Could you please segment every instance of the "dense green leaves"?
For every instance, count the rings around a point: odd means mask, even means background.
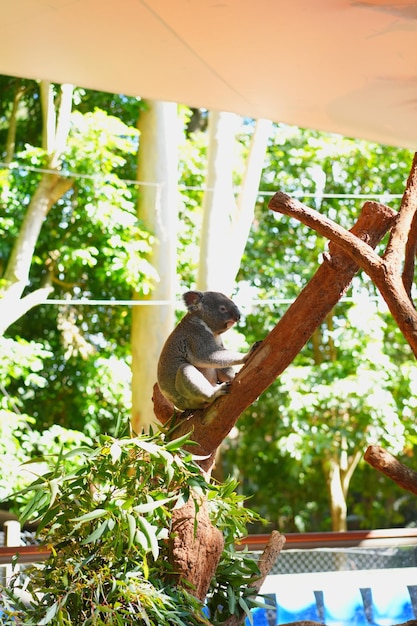
[[[95,307],[70,305],[71,299],[129,300],[134,292],[147,294],[158,277],[147,259],[153,239],[136,217],[137,185],[133,184],[138,144],[138,131],[114,115],[96,107],[97,101],[90,92],[77,91],[67,148],[62,157],[62,170],[73,182],[72,188],[50,210],[36,246],[29,279],[28,292],[41,286],[48,279],[54,287],[52,297],[68,301],[68,306],[43,305],[31,310],[9,329],[7,360],[3,360],[7,395],[19,410],[35,417],[35,430],[41,431],[57,424],[93,434],[101,430],[112,431],[114,414],[121,413],[127,418],[130,406],[130,375],[129,358],[130,308],[105,304]],[[17,141],[10,170],[4,170],[0,179],[0,191],[3,210],[0,214],[0,231],[2,242],[0,253],[0,269],[3,273],[29,201],[35,191],[46,163],[40,133],[33,133],[33,144]],[[39,353],[36,366],[27,359],[26,372],[18,376],[19,361],[11,347],[13,339],[22,342],[18,337],[25,337],[29,349]],[[30,120],[26,118],[32,100],[39,98],[37,84],[32,82],[22,98],[17,119],[17,138]],[[132,122],[133,110],[138,116],[141,106],[138,99],[116,98],[129,109],[128,120]],[[5,117],[0,120],[0,128],[6,128],[11,110],[4,106]],[[4,94],[13,94],[13,85],[4,80]],[[94,107],[88,110],[87,102],[94,101]],[[40,123],[40,116],[32,121],[34,126]],[[102,93],[102,104],[109,100]]]
[[[206,623],[202,605],[185,590],[173,586],[168,556],[172,510],[191,498],[209,497],[211,516],[218,527],[225,530],[225,550],[207,601],[212,624],[220,624],[225,617],[254,602],[246,583],[259,572],[255,562],[247,556],[234,552],[234,542],[247,532],[246,523],[257,517],[242,506],[242,499],[234,493],[235,481],[218,487],[207,483],[189,453],[184,453],[180,446],[184,439],[167,442],[162,434],[132,438],[101,437],[97,443],[76,448],[49,459],[50,468],[21,493],[21,497],[31,495],[22,513],[22,520],[37,520],[39,540],[51,548],[51,554],[42,568],[34,567],[28,570],[27,589],[32,596],[31,607],[22,609],[26,626],[70,624],[96,625],[121,623],[148,626],[189,626]],[[74,468],[74,457],[79,461]]]

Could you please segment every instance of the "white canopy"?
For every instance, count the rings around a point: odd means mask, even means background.
[[[175,101],[194,106],[235,112],[255,118],[265,118],[417,150],[417,2],[410,0],[4,0],[1,5],[0,73],[24,77],[74,83],[79,86],[154,99]]]

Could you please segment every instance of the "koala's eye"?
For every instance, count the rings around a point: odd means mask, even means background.
[[[221,305],[219,308],[220,312],[225,313],[227,312],[227,307],[225,305]]]

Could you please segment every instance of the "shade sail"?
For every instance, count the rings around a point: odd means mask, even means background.
[[[21,0],[5,0],[1,3],[0,74],[73,83],[79,86],[148,98],[180,102],[192,106],[236,112],[248,116],[323,130],[413,149],[417,149],[417,3],[408,0]]]

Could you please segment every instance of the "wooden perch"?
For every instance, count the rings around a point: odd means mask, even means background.
[[[231,393],[218,399],[204,411],[197,411],[184,415],[176,424],[175,437],[191,431],[192,438],[198,445],[192,449],[199,455],[206,455],[207,459],[199,462],[203,469],[209,470],[213,462],[215,451],[233,427],[241,414],[288,366],[345,292],[358,268],[358,264],[339,246],[330,243],[329,251],[324,257],[324,261],[316,273],[274,328],[264,340],[235,378],[232,384]],[[358,248],[365,248],[368,254],[373,253],[373,249],[392,226],[395,219],[396,213],[388,207],[375,202],[366,202],[356,223],[350,231],[342,230],[343,238],[348,237]],[[157,418],[164,423],[169,412],[156,384],[154,391],[154,408]],[[300,207],[303,212],[312,210],[282,194],[278,195],[288,215],[295,216]],[[272,209],[277,210],[277,196],[274,196],[275,202],[271,201]]]
[[[365,243],[323,215],[282,193],[277,193],[268,204],[272,210],[294,217],[320,234],[326,237],[339,246],[368,274],[380,291],[399,327],[414,353],[417,357],[417,312],[410,297],[412,279],[411,272],[413,268],[417,237],[417,153],[414,158],[399,212],[396,216],[389,242],[382,258]],[[404,269],[401,275],[401,267],[404,262]]]
[[[402,488],[416,495],[417,495],[417,473],[400,462],[388,452],[378,445],[372,445],[367,448],[364,457],[365,461],[392,480]]]
[[[258,562],[258,566],[260,571],[260,577],[253,581],[250,586],[254,596],[258,595],[267,575],[268,575],[286,542],[285,536],[281,535],[278,531],[272,531],[267,544]],[[223,626],[240,626],[244,622],[246,615],[242,610],[239,616],[231,616],[224,622]]]
[[[276,530],[272,531],[267,544],[259,559],[258,564],[261,576],[254,581],[251,585],[251,588],[255,590],[258,594],[266,578],[276,561],[286,542],[286,538]]]
[[[206,596],[214,572],[215,572],[224,547],[224,539],[220,530],[213,526],[209,518],[207,499],[201,500],[196,496],[199,506],[197,512],[194,499],[190,498],[184,506],[172,511],[172,530],[170,540],[170,559],[178,584],[187,587],[190,581],[194,586],[193,594],[203,602]]]

